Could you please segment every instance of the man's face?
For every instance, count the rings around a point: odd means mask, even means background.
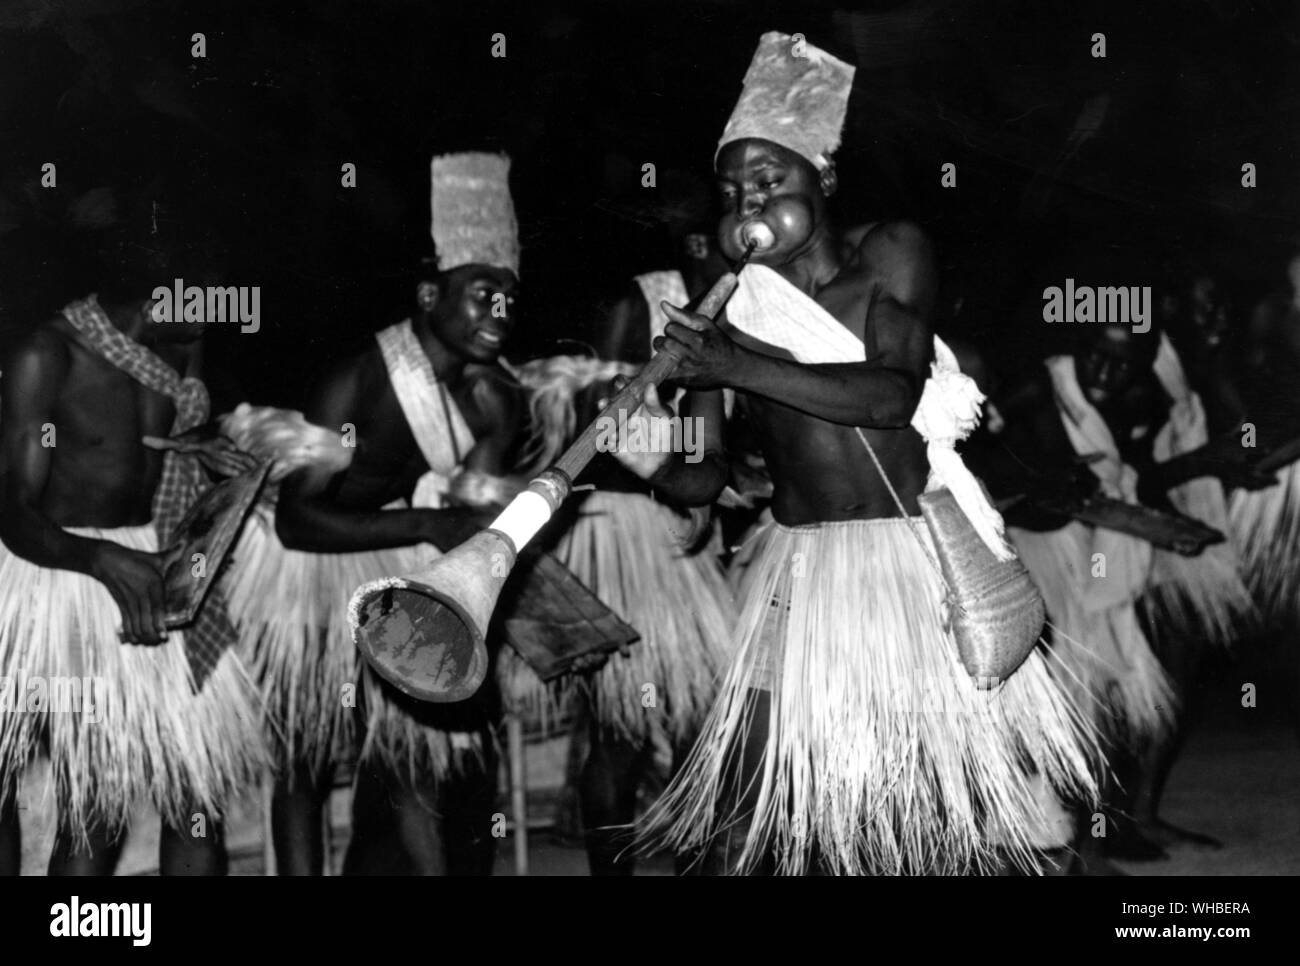
[[[702,262],[709,257],[711,245],[709,236],[703,233],[693,232],[685,236],[684,244],[687,257],[693,260]]]
[[[513,272],[503,268],[475,264],[457,268],[443,275],[439,297],[430,314],[432,330],[437,338],[451,351],[469,361],[494,364],[514,326],[518,280]]]
[[[1106,325],[1099,327],[1086,341],[1076,360],[1076,372],[1080,386],[1087,399],[1095,405],[1105,405],[1119,400],[1143,378],[1154,360],[1154,339],[1136,335],[1126,326]]]
[[[199,305],[200,322],[185,321],[184,317],[186,305],[185,301],[172,307],[170,320],[161,322],[153,321],[154,316],[150,314],[150,327],[152,340],[159,344],[191,344],[200,341],[214,326],[216,319],[208,318],[208,288],[221,288],[229,284],[224,271],[191,262],[187,267],[174,269],[176,276],[159,275],[159,285],[171,288],[174,277],[182,278],[186,289],[197,286],[204,295]],[[151,313],[152,302],[146,308],[146,313]]]
[[[211,326],[206,318],[201,322],[187,322],[182,319],[173,318],[171,321],[159,322],[150,321],[150,334],[154,343],[161,344],[190,344],[200,341]],[[152,302],[146,309],[146,312],[152,307]],[[206,315],[206,306],[203,311]]]
[[[742,255],[746,247],[741,235],[742,226],[751,221],[763,222],[772,232],[776,243],[752,257],[756,263],[783,264],[800,255],[824,221],[826,192],[817,169],[800,155],[763,139],[743,139],[727,144],[717,158],[717,177],[723,212],[718,233],[720,247],[727,257],[734,260]]]
[[[1229,303],[1224,293],[1211,276],[1201,276],[1194,281],[1191,292],[1192,318],[1195,328],[1206,347],[1215,347],[1220,344],[1228,328]]]
[[[1293,298],[1300,298],[1300,255],[1297,255],[1289,261],[1287,268],[1287,277],[1292,289]]]
[[[1204,328],[1212,325],[1220,305],[1220,297],[1217,285],[1214,279],[1208,276],[1202,276],[1195,279],[1192,285],[1191,294],[1192,320],[1199,327]]]

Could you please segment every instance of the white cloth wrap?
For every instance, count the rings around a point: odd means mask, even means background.
[[[431,363],[415,335],[410,319],[377,332],[376,336],[393,389],[416,442],[430,467],[417,483],[412,500],[414,507],[440,507],[450,489],[450,480],[474,444],[474,437],[455,403],[439,385]]]

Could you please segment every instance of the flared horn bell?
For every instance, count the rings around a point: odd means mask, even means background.
[[[355,644],[376,673],[404,693],[428,702],[448,703],[467,699],[481,686],[490,664],[485,641],[487,629],[503,586],[515,561],[516,551],[508,536],[487,528],[416,573],[369,582],[356,590],[348,607]]]

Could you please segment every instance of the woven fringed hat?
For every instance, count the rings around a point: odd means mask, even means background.
[[[745,138],[759,138],[774,142],[803,156],[821,170],[828,165],[830,157],[839,146],[855,68],[802,40],[780,32],[768,32],[763,35],[743,81],[743,90],[719,141],[718,151],[729,142]]]
[[[474,263],[509,269],[518,275],[520,252],[516,216],[508,185],[510,161],[506,155],[470,152],[433,157],[431,168],[431,187],[432,237],[435,245],[438,268],[441,272]]]

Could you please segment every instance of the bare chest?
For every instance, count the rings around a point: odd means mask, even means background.
[[[140,440],[143,435],[166,436],[171,434],[176,414],[174,403],[168,396],[150,390],[120,370],[100,360],[78,353],[74,358],[55,413],[54,429],[63,442],[83,451],[105,450],[114,452],[142,450]]]
[[[356,442],[356,453],[343,481],[339,495],[343,503],[355,506],[380,507],[396,499],[409,497],[420,477],[430,470],[430,465],[391,386],[387,385],[372,395],[372,404],[354,414],[351,426],[339,427],[345,435],[352,429]],[[437,441],[437,445],[447,445],[455,462],[460,465],[468,454],[463,449],[463,442],[452,443],[450,428],[459,412],[476,440],[484,431],[484,416],[467,394],[435,392],[429,405],[448,408],[438,413],[437,425],[447,427],[448,441]]]

